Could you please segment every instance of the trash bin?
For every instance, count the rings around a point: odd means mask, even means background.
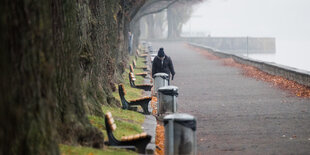
[[[194,116],[187,114],[177,113],[175,114],[171,114],[164,117],[165,140],[165,154],[168,155],[179,155],[177,154],[195,155],[196,153],[196,120]]]
[[[154,75],[154,92],[156,96],[158,89],[159,88],[164,86],[168,86],[168,83],[169,75],[165,73],[157,73],[155,74]]]
[[[178,91],[178,87],[174,86],[163,86],[165,87],[160,87],[158,90],[157,98],[158,98],[157,114],[159,115],[175,113],[177,110],[177,101]]]

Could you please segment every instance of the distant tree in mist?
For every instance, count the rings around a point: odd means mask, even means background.
[[[145,36],[143,37],[150,39],[164,38],[163,37],[165,29],[167,23],[166,18],[166,12],[161,12],[159,13],[153,14],[145,16],[141,21],[142,25],[144,26],[142,29],[143,32]]]
[[[172,39],[179,38],[182,30],[183,24],[187,22],[189,20],[191,15],[193,11],[193,5],[199,3],[197,2],[201,2],[201,0],[193,0],[191,1],[180,1],[177,3],[176,3],[167,9],[167,13],[168,29],[168,34],[167,38],[170,39]]]
[[[157,38],[161,38],[163,37],[163,33],[165,29],[165,26],[167,22],[165,19],[166,19],[166,13],[164,12],[159,13],[155,14],[154,19],[154,30],[155,36],[153,37]]]
[[[164,13],[162,12],[158,13],[158,12],[145,16],[144,15],[144,20],[142,20],[143,24],[145,24],[146,28],[144,29],[146,34],[146,38],[150,39],[161,38],[162,38],[164,30],[166,25],[168,29],[167,39],[172,39],[179,38],[181,33],[183,24],[187,22],[189,20],[191,15],[193,11],[193,6],[198,3],[204,1],[202,0],[178,0],[172,4],[173,1],[170,1],[170,6],[166,8]],[[159,5],[163,8],[166,5]],[[160,4],[159,1],[158,4]],[[153,9],[148,9],[151,10]]]

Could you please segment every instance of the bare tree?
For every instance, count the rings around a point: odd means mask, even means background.
[[[148,38],[151,39],[157,38],[161,35],[157,35],[158,33],[162,33],[163,31],[163,24],[167,23],[168,27],[168,31],[167,38],[170,39],[175,39],[180,37],[180,35],[182,28],[183,24],[187,22],[189,19],[192,13],[192,6],[198,3],[204,1],[202,0],[174,0],[176,1],[168,0],[165,0],[161,1],[157,1],[157,3],[153,2],[151,6],[147,7],[149,5],[144,5],[141,9],[137,15],[136,19],[140,18],[145,17],[145,21],[147,26],[147,31],[146,33]],[[162,12],[165,11],[166,15],[159,14],[159,12]]]
[[[161,12],[154,15],[154,37],[157,38],[161,38],[165,37],[163,32],[165,31],[165,28],[167,24],[166,16],[166,12]]]
[[[182,30],[183,24],[187,22],[190,18],[191,15],[193,11],[192,7],[199,2],[202,2],[199,0],[194,0],[190,1],[180,1],[167,9],[167,13],[168,29],[168,34],[167,38],[170,39],[174,39],[179,38]]]
[[[152,14],[158,13],[165,10],[171,6],[179,0],[146,0],[143,6],[140,7],[140,8],[132,18],[130,22],[130,29],[134,34],[133,45],[134,43],[133,50],[138,46],[138,42],[140,34],[140,19],[145,16]]]

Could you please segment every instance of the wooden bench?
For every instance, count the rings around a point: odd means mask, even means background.
[[[151,140],[151,136],[144,132],[144,133],[133,135],[127,136],[123,136],[120,141],[116,139],[113,134],[113,131],[115,131],[117,127],[113,118],[111,112],[107,112],[105,116],[105,124],[108,137],[108,145],[113,146],[133,146],[136,148],[138,153],[145,154],[145,150],[147,145]]]
[[[134,68],[139,69],[143,69],[143,71],[147,71],[148,70],[147,66],[139,66],[139,68],[136,64],[136,61],[134,59],[132,63],[133,67]]]
[[[136,79],[133,73],[131,72],[129,72],[129,78],[130,86],[134,88],[146,90],[144,91],[150,91],[152,89],[153,85],[151,84],[135,84],[135,81]]]
[[[149,74],[146,72],[142,72],[144,73],[135,73],[136,76],[142,76],[144,78]],[[134,73],[134,69],[132,64],[130,64],[129,67],[130,72]]]
[[[142,107],[144,115],[145,114],[150,114],[149,110],[148,112],[148,107],[150,100],[151,102],[152,97],[144,97],[132,100],[127,101],[125,97],[126,93],[125,89],[123,84],[119,84],[118,86],[119,94],[121,101],[123,110],[124,109],[133,110],[137,109],[134,107],[138,105]]]

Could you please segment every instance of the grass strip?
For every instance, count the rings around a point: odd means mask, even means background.
[[[109,106],[103,105],[102,108],[103,112],[105,113],[109,111],[111,112],[116,124],[117,128],[113,133],[116,138],[120,140],[122,136],[134,135],[143,132],[143,130],[141,127],[142,123],[144,122],[145,116],[137,112],[128,110],[124,110],[118,107],[113,106]],[[104,149],[96,149],[88,147],[76,146],[72,146],[60,144],[60,150],[62,155],[90,155],[113,154],[138,154],[135,152],[129,151],[124,149],[120,149],[110,148],[108,146],[104,146]],[[143,90],[134,88],[131,87],[129,81],[128,77],[129,71],[129,66],[122,75],[124,80],[122,82],[124,85],[126,92],[126,100],[136,99],[142,97]],[[101,130],[104,135],[105,141],[108,141],[105,125],[105,121],[103,117],[94,116],[90,114],[88,117],[91,124]],[[136,84],[144,84],[144,78],[140,76],[136,76]],[[144,65],[143,60],[145,58],[138,58],[137,65],[142,66]],[[120,101],[118,90],[113,92],[113,96]],[[134,69],[135,73],[139,73],[144,71],[141,69]],[[130,63],[134,59],[134,55],[130,57]]]
[[[62,144],[60,145],[59,146],[61,153],[61,155],[134,155],[138,153],[131,151],[122,149],[110,148],[106,146],[102,149],[96,149],[88,147],[77,146],[73,146],[65,145]]]

